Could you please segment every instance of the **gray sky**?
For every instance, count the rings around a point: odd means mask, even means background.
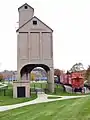
[[[11,0],[5,1],[7,0],[4,0],[0,1],[0,46],[0,71],[4,70],[5,69],[12,70],[16,70],[17,68],[17,38],[16,31],[18,24],[17,25],[18,19],[18,6],[19,8],[22,4],[27,3],[32,6],[35,10],[35,16],[36,16],[44,22],[54,30],[53,36],[54,44],[54,66],[55,68],[66,69],[66,70],[71,68],[71,66],[77,62],[82,62],[86,68],[89,63],[90,65],[90,58],[89,54],[90,44],[90,0]]]

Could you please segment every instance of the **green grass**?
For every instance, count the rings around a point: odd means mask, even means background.
[[[31,98],[14,98],[7,96],[0,96],[0,106],[6,105],[10,105],[14,104],[21,103],[33,100],[37,97],[36,96],[35,94],[32,94]]]
[[[0,112],[0,120],[90,120],[90,97],[86,97],[88,98],[83,98],[68,100],[59,101],[47,103],[45,103],[33,105],[28,106],[21,108],[16,109],[4,112]]]
[[[0,90],[0,106],[7,105],[15,104],[29,101],[33,100],[37,97],[36,94],[31,94],[31,97],[29,98],[13,98],[13,94],[12,85],[9,85],[9,86],[5,93],[5,97],[4,95],[4,91],[2,90]]]
[[[47,83],[45,82],[46,83],[41,83],[35,82],[37,83],[32,82],[30,85],[30,87],[41,88],[46,88],[47,87]]]

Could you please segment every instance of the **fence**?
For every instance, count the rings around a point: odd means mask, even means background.
[[[50,92],[48,88],[50,86],[51,88],[52,84],[50,83],[34,83],[29,86],[31,86],[30,91],[31,95],[33,93],[37,93],[37,91],[45,92],[47,94],[51,93]],[[56,94],[60,92],[65,92],[65,87],[63,85],[59,84],[54,84],[54,94]]]

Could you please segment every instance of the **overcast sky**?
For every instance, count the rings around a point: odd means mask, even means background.
[[[16,70],[17,68],[17,39],[16,30],[18,26],[17,21],[18,23],[18,6],[19,8],[22,4],[27,3],[32,6],[35,10],[35,14],[34,15],[36,16],[49,26],[54,30],[53,36],[54,46],[54,66],[55,68],[66,69],[66,70],[71,68],[73,64],[80,62],[82,62],[86,68],[89,63],[90,65],[90,0],[27,0],[3,0],[1,1],[0,2],[0,71],[5,70],[3,69],[12,70]]]

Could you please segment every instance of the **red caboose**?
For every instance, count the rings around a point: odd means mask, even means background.
[[[74,90],[77,89],[82,89],[84,86],[84,78],[82,73],[80,72],[73,72],[75,73],[71,73],[71,81],[72,87]]]

